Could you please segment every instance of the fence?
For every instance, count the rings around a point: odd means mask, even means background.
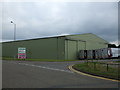
[[[97,69],[97,64],[101,64],[102,66],[106,66],[106,69],[108,72],[109,68],[109,67],[118,68],[119,68],[120,64],[118,63],[104,63],[98,62],[100,63],[94,62],[93,61],[94,67],[94,69]]]

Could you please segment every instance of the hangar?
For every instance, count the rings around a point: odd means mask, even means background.
[[[25,40],[12,41],[8,42],[3,42],[2,45],[2,56],[5,57],[18,57],[18,48],[26,48],[26,56],[27,58],[40,59],[64,59],[69,60],[74,59],[72,60],[78,59],[78,54],[79,50],[88,50],[104,48],[108,48],[108,44],[110,44],[105,40],[101,38],[94,34],[90,33],[86,33],[84,34],[70,35],[58,36],[50,37],[40,38]]]

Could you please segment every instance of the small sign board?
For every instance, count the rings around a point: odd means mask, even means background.
[[[26,48],[20,47],[18,49],[18,59],[26,59]]]

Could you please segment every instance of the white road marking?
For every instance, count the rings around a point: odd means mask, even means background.
[[[66,72],[70,73],[74,73],[74,72],[66,70],[65,70],[54,68],[42,66],[31,64],[21,63],[17,63],[19,64],[28,66],[37,67],[45,69],[53,70],[58,71]]]

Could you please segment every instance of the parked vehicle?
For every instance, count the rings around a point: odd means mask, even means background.
[[[93,51],[91,50],[87,50],[87,59],[93,59]]]
[[[100,48],[102,49],[88,50],[80,50],[79,53],[79,59],[102,59],[111,58],[116,55],[112,55],[115,54],[111,51],[114,49],[108,48]]]

